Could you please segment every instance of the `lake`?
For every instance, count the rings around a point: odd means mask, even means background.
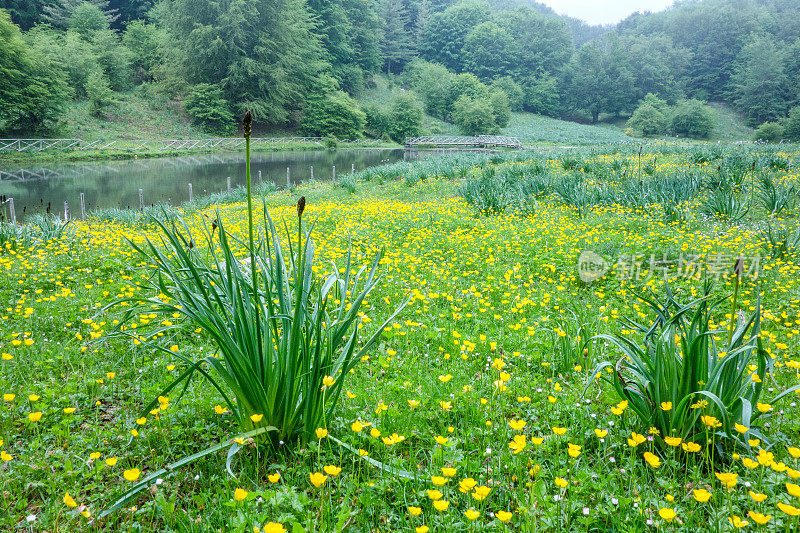
[[[139,188],[142,192],[145,205],[166,203],[176,205],[188,201],[190,182],[195,197],[225,190],[229,176],[232,188],[245,185],[244,153],[219,153],[173,157],[91,162],[50,162],[0,164],[0,195],[13,197],[17,215],[20,220],[27,214],[45,212],[49,203],[53,212],[63,214],[64,202],[69,202],[71,217],[80,217],[80,193],[84,194],[87,211],[102,208],[139,208]],[[438,151],[408,151],[401,149],[339,149],[334,151],[325,150],[253,153],[251,160],[253,183],[257,185],[259,170],[263,181],[274,181],[279,188],[286,187],[288,166],[290,182],[295,184],[311,178],[312,166],[314,179],[331,180],[334,165],[338,174],[349,173],[353,167],[357,171],[372,166],[421,157]]]

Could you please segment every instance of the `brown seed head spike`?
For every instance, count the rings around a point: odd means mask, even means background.
[[[244,136],[247,140],[250,137],[252,129],[252,115],[249,109],[245,114],[243,120],[243,128]]]
[[[734,265],[734,273],[735,273],[737,277],[741,279],[743,274],[743,259],[742,257],[738,257]]]
[[[306,202],[306,200],[304,196],[303,196],[298,200],[297,207],[298,218],[302,217],[303,212],[305,208]]]

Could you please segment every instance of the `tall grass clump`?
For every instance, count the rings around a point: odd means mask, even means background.
[[[737,263],[738,269],[734,285],[733,303],[727,305],[729,298],[716,299],[711,293],[711,285],[706,283],[703,296],[688,303],[680,303],[668,287],[664,301],[638,294],[647,307],[653,320],[647,325],[628,319],[629,327],[638,334],[629,336],[599,334],[592,338],[616,349],[620,355],[619,359],[603,361],[594,368],[593,375],[610,383],[621,400],[625,401],[635,415],[637,430],[644,434],[655,433],[659,444],[673,446],[690,442],[702,444],[713,441],[720,443],[735,441],[747,447],[746,440],[752,436],[763,438],[758,427],[761,420],[770,416],[771,405],[799,387],[789,389],[769,401],[770,405],[761,403],[764,381],[772,371],[772,359],[762,346],[760,303],[749,317],[737,308],[741,263]],[[714,313],[721,310],[734,316],[732,327],[725,329],[712,328]]]
[[[759,184],[759,198],[763,206],[765,211],[770,217],[778,214],[785,210],[792,209],[796,203],[798,191],[795,186],[776,184],[769,174],[765,174],[760,177]]]
[[[348,250],[342,274],[335,265],[324,280],[314,276],[315,243],[303,222],[305,197],[298,201],[295,234],[286,223],[287,251],[264,204],[263,214],[264,234],[257,233],[254,223],[249,159],[250,113],[245,116],[248,229],[246,243],[230,234],[220,216],[196,237],[179,217],[171,221],[152,219],[161,233],[161,245],[148,240],[144,245],[131,244],[153,269],[152,292],[160,296],[141,300],[127,313],[123,325],[143,312],[182,317],[212,340],[219,355],[195,360],[180,352],[174,353],[187,367],[161,394],[165,395],[197,374],[205,378],[217,391],[243,431],[269,428],[275,439],[308,441],[331,418],[347,375],[404,306],[400,307],[359,347],[361,305],[379,281],[378,268],[383,251],[375,255],[370,265],[354,270],[352,254]],[[165,333],[179,326],[171,324],[160,327],[154,334]],[[171,351],[159,346],[158,350],[172,356]]]

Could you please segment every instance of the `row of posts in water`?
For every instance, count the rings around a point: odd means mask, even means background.
[[[17,222],[13,198],[9,197],[4,200],[0,199],[0,206],[4,203],[8,206],[8,212],[11,223],[16,225]],[[84,193],[80,193],[81,220],[86,220],[87,216],[86,211]],[[144,193],[143,189],[138,189],[139,199],[139,207],[140,211],[145,209],[144,198]],[[64,220],[69,222],[70,218],[69,204],[66,200],[64,203]],[[188,184],[189,199],[189,203],[194,203],[192,182]],[[286,185],[287,189],[291,188],[290,173],[290,168],[286,168]],[[227,177],[227,191],[231,192],[232,188],[231,183],[231,177]],[[262,172],[258,170],[258,180],[260,185],[263,184],[262,176]],[[336,179],[336,168],[334,164],[332,167],[332,179]],[[310,168],[310,178],[313,182],[314,176],[314,170],[312,165]],[[351,173],[355,172],[354,164],[351,164]]]

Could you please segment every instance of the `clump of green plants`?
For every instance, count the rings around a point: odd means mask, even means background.
[[[785,210],[793,208],[796,203],[798,189],[794,186],[776,184],[770,175],[764,174],[760,177],[759,184],[759,198],[767,214],[773,216],[778,214]]]
[[[724,188],[720,188],[711,192],[703,201],[701,207],[701,211],[708,216],[713,217],[719,217],[734,223],[741,221],[749,212],[749,206],[747,200],[743,198],[730,189]]]
[[[783,225],[769,225],[760,234],[762,245],[772,258],[779,259],[795,256],[800,250],[800,227],[793,228]]]
[[[606,360],[596,366],[593,373],[612,385],[618,396],[634,412],[638,430],[647,435],[649,428],[656,428],[659,444],[673,446],[690,442],[697,443],[735,441],[747,447],[746,440],[752,436],[763,438],[758,427],[760,421],[769,416],[770,406],[799,387],[795,387],[783,392],[766,404],[762,404],[763,381],[772,370],[772,360],[763,347],[760,338],[761,322],[760,303],[748,317],[737,306],[741,263],[737,262],[733,302],[729,305],[730,297],[719,298],[712,295],[710,282],[705,285],[703,296],[688,303],[681,303],[668,287],[663,301],[638,293],[637,298],[645,303],[651,319],[649,325],[627,319],[628,327],[637,333],[629,336],[605,334],[596,335],[592,338],[618,350],[621,355],[618,360]],[[720,329],[713,326],[715,313],[728,312],[734,317],[730,328]]]

